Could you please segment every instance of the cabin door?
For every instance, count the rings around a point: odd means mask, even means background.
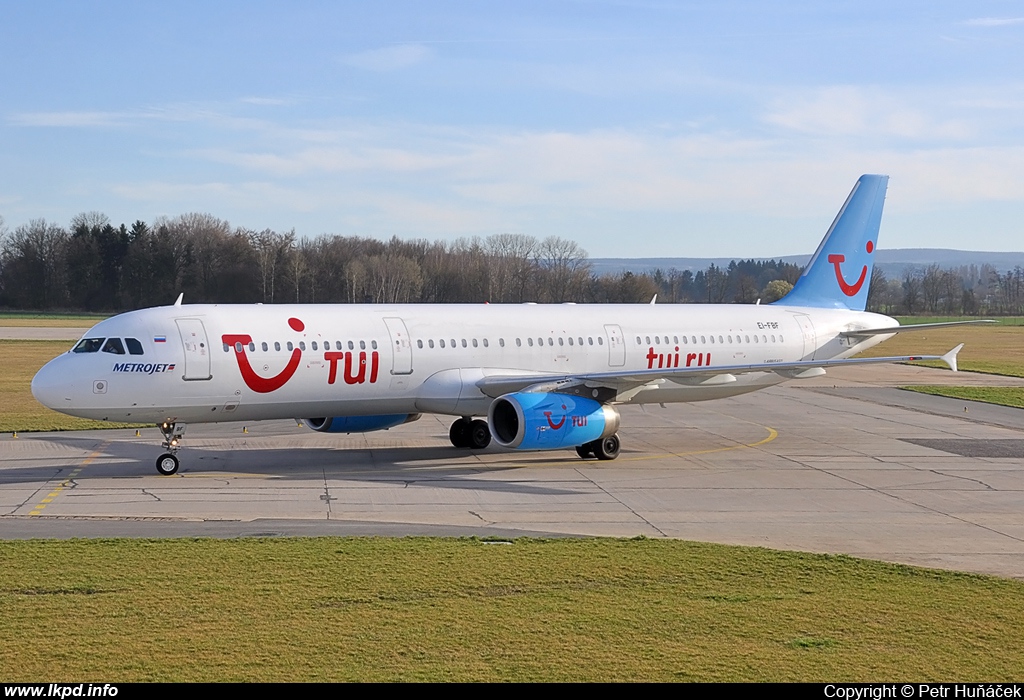
[[[184,366],[183,379],[187,381],[203,381],[212,379],[210,348],[202,321],[198,319],[175,319],[184,349]]]
[[[384,319],[390,336],[393,363],[391,375],[408,375],[413,372],[412,361],[412,344],[404,321],[399,318],[393,317]]]
[[[616,324],[608,324],[604,326],[606,333],[606,338],[608,343],[609,359],[609,367],[620,367],[625,365],[625,347],[624,338],[620,326]]]

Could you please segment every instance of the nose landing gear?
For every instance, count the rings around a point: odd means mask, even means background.
[[[168,476],[175,474],[179,467],[179,461],[176,454],[180,447],[180,443],[186,428],[184,424],[178,425],[173,422],[166,421],[159,426],[164,438],[163,447],[169,451],[161,455],[156,462],[156,469],[161,475]]]

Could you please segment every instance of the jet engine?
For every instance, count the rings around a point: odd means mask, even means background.
[[[504,395],[494,400],[488,410],[489,425],[493,438],[500,446],[526,450],[544,450],[565,448],[583,445],[615,434],[619,428],[620,418],[617,409],[590,399],[565,394],[518,392]]]
[[[301,419],[301,423],[314,431],[329,433],[361,433],[387,429],[418,420],[421,414],[415,413],[413,414],[403,414],[315,418]]]

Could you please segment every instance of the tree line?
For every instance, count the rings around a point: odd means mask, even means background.
[[[644,273],[595,274],[586,251],[575,242],[557,237],[539,239],[518,233],[451,241],[389,240],[327,234],[300,239],[295,232],[239,228],[208,214],[193,213],[115,226],[100,212],[85,212],[74,217],[67,228],[39,218],[9,231],[0,217],[0,307],[23,310],[63,310],[110,312],[168,304],[184,291],[187,303],[479,303],[567,302],[596,303],[644,303],[657,294],[660,303],[734,303],[770,302],[781,298],[797,280],[801,267],[781,261],[742,260],[697,271],[670,269]],[[942,270],[935,267],[902,280],[889,280],[875,268],[868,307],[888,313],[1024,313],[1024,272],[1019,268],[1002,276],[991,268]]]

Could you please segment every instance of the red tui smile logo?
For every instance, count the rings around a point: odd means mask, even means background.
[[[223,343],[234,347],[236,360],[243,380],[250,389],[258,393],[269,393],[281,388],[294,374],[300,363],[302,351],[296,346],[293,350],[291,356],[285,368],[278,374],[269,378],[260,377],[253,369],[245,352],[245,346],[252,342],[251,336],[247,334],[226,334],[221,337]],[[295,332],[302,332],[305,327],[303,322],[296,318],[290,318],[287,323]]]
[[[841,269],[841,265],[845,260],[845,256],[841,254],[832,254],[828,256],[828,261],[834,265],[836,278],[840,288],[845,295],[852,297],[859,293],[866,279],[868,269],[866,265],[862,267],[859,277],[854,284],[847,283]],[[869,255],[873,252],[873,245],[872,241],[868,241],[866,245],[866,250]]]
[[[557,430],[561,428],[565,423],[568,415],[563,414],[561,418],[557,423],[552,420],[552,411],[544,411],[543,413],[545,416],[549,425],[553,430]],[[566,406],[562,404],[562,409],[565,410]]]

